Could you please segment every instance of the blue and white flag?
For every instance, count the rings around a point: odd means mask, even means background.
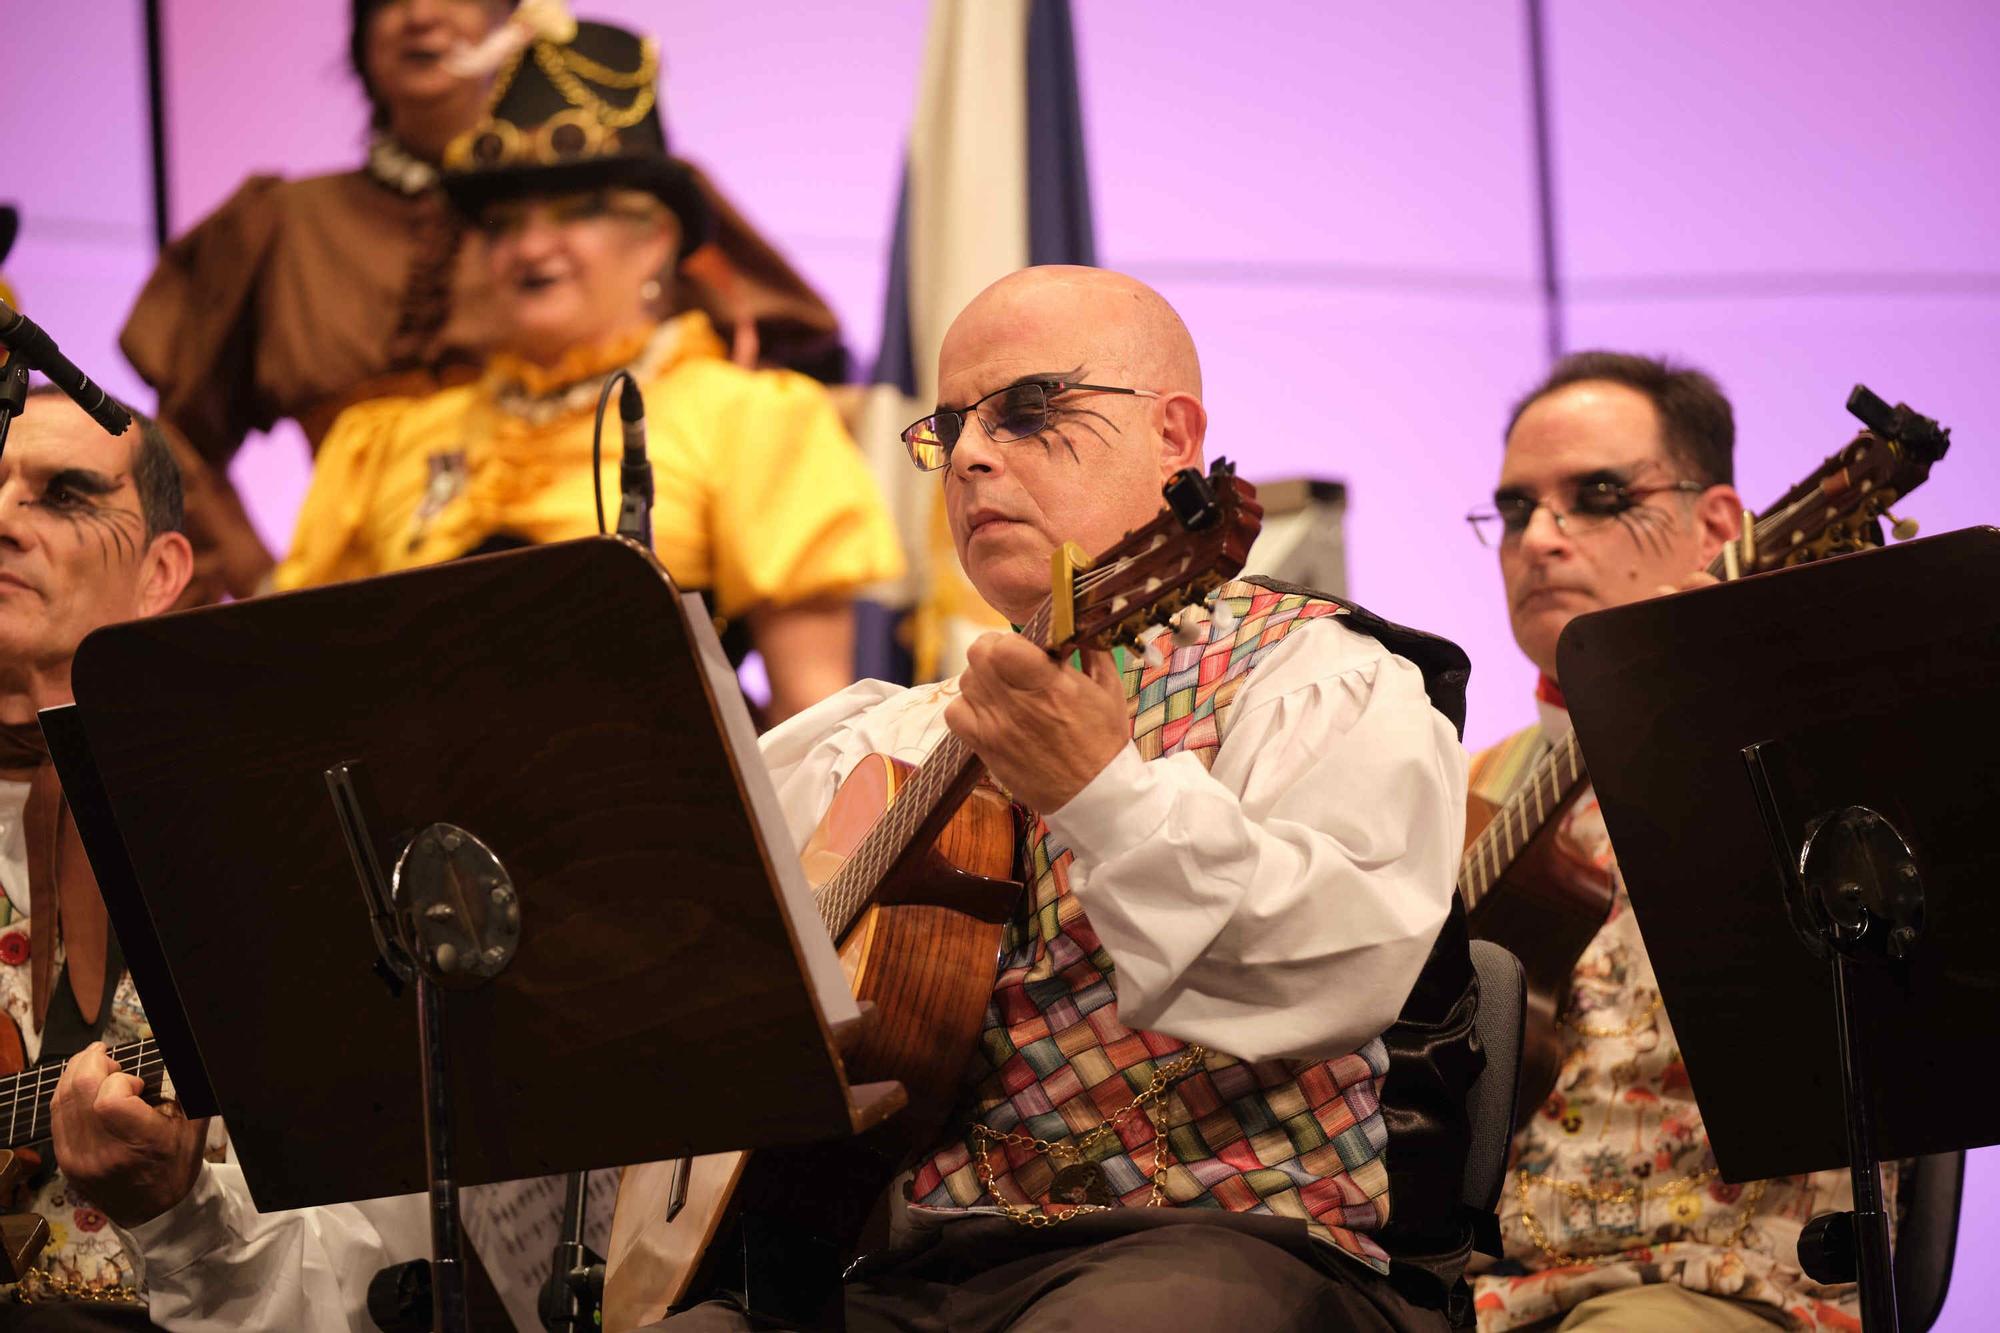
[[[913,469],[897,433],[936,405],[936,361],[943,334],[958,311],[989,283],[1025,265],[1096,262],[1069,0],[934,0],[891,250],[882,341],[857,433],[896,518],[911,573],[903,586],[882,592],[887,605],[913,612],[907,643],[918,680],[955,672],[972,637],[1003,622],[979,601],[958,571],[943,518],[939,477]],[[863,674],[883,674],[894,656],[888,641],[866,642],[861,650]]]

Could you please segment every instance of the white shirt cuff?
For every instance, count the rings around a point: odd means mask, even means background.
[[[162,1276],[177,1272],[225,1244],[234,1235],[241,1203],[222,1183],[217,1165],[205,1161],[191,1190],[181,1201],[156,1217],[129,1229],[113,1225],[126,1253],[139,1266],[142,1282],[147,1272]]]
[[[1071,850],[1085,870],[1104,865],[1152,839],[1168,818],[1173,804],[1173,791],[1156,767],[1142,759],[1136,747],[1128,744],[1081,790],[1057,811],[1044,816],[1056,840]]]

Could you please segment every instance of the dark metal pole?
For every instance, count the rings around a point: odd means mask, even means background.
[[[1546,350],[1551,362],[1561,357],[1565,347],[1564,300],[1556,211],[1545,5],[1543,0],[1526,0],[1526,11],[1541,286],[1544,306]]]
[[[164,248],[170,237],[169,200],[165,111],[163,24],[160,0],[144,0],[143,8],[145,29],[148,95],[148,110],[153,206],[153,232],[157,248]]]
[[[426,1146],[430,1165],[430,1222],[432,1241],[432,1285],[434,1328],[439,1333],[464,1333],[468,1329],[462,1237],[460,1227],[448,1085],[448,1060],[441,990],[421,966],[416,975],[418,1015],[422,1050],[422,1084]]]
[[[1853,968],[1860,964],[1836,948],[1832,958],[1837,1030],[1853,1197],[1853,1224],[1864,1333],[1899,1333],[1888,1220],[1882,1196],[1880,1164],[1872,1147],[1874,1136],[1865,1075],[1856,1042],[1859,1036],[1853,1025],[1851,985]]]

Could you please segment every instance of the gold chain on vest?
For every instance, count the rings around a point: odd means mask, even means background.
[[[16,1303],[26,1305],[63,1302],[139,1307],[144,1308],[148,1302],[143,1292],[129,1285],[94,1286],[77,1279],[59,1277],[39,1268],[29,1270],[13,1288],[13,1298]]]
[[[557,48],[543,40],[531,44],[535,59],[549,80],[573,106],[591,111],[602,124],[613,130],[635,126],[652,108],[655,96],[653,81],[657,66],[657,54],[649,42],[645,48],[639,70],[628,75],[609,70],[570,51]],[[622,109],[611,105],[587,87],[579,77],[579,73],[606,87],[638,88],[638,93],[631,105]]]
[[[1598,1025],[1587,1024],[1567,1011],[1558,1020],[1564,1025],[1583,1036],[1597,1038],[1615,1038],[1635,1036],[1652,1028],[1652,1018],[1663,1007],[1663,996],[1656,994],[1652,1002],[1643,1012],[1622,1026]]]
[[[1040,1228],[1052,1226],[1082,1213],[1106,1211],[1106,1204],[1076,1203],[1057,1215],[1047,1212],[1045,1206],[1017,1205],[999,1195],[987,1155],[992,1144],[1023,1145],[1050,1159],[1062,1170],[1084,1167],[1101,1176],[1094,1164],[1084,1162],[1084,1154],[1100,1137],[1116,1128],[1134,1113],[1143,1111],[1156,1134],[1151,1195],[1144,1207],[1163,1207],[1169,1148],[1166,1125],[1152,1117],[1155,1104],[1162,1103],[1171,1084],[1198,1068],[1207,1054],[1203,1047],[1193,1045],[1168,1065],[1157,1067],[1149,1086],[1111,1116],[1080,1136],[1072,1135],[1069,1142],[1046,1140],[1016,1132],[1001,1133],[976,1120],[971,1127],[975,1142],[977,1178],[1004,1216],[1021,1225]]]
[[[1716,1168],[1706,1168],[1659,1186],[1594,1187],[1534,1175],[1526,1169],[1517,1171],[1516,1184],[1523,1226],[1531,1242],[1558,1267],[1586,1264],[1600,1265],[1625,1260],[1629,1250],[1593,1255],[1573,1255],[1557,1249],[1534,1212],[1530,1196],[1531,1185],[1538,1184],[1573,1201],[1600,1204],[1635,1204],[1644,1199],[1677,1198],[1687,1196],[1718,1175]],[[1722,1249],[1735,1249],[1743,1242],[1770,1181],[1761,1179],[1746,1188],[1741,1217]]]

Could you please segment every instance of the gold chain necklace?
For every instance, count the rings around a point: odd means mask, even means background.
[[[569,52],[560,51],[546,42],[538,41],[531,45],[535,59],[549,80],[573,106],[590,111],[606,127],[614,130],[631,127],[643,119],[653,106],[655,91],[652,80],[657,67],[657,56],[650,44],[646,47],[639,70],[630,75],[619,75]],[[631,105],[622,109],[611,105],[587,87],[572,69],[573,64],[580,69],[591,67],[629,82],[621,85],[640,89]],[[587,73],[596,82],[610,86],[622,86]]]
[[[614,368],[545,394],[534,394],[517,381],[495,375],[494,406],[503,413],[538,427],[593,407],[605,381],[621,367]],[[634,358],[623,367],[641,386],[651,383],[678,355],[688,327],[684,318],[678,317],[661,323]]]
[[[1596,1187],[1535,1176],[1524,1168],[1515,1174],[1522,1224],[1531,1242],[1559,1268],[1581,1264],[1601,1265],[1623,1260],[1634,1246],[1609,1254],[1575,1256],[1556,1248],[1534,1212],[1530,1196],[1530,1186],[1537,1183],[1574,1201],[1601,1204],[1637,1203],[1642,1200],[1685,1196],[1717,1176],[1716,1168],[1706,1168],[1659,1186]],[[1723,1249],[1735,1249],[1743,1242],[1770,1181],[1760,1180],[1747,1187],[1741,1217]]]
[[[1180,1057],[1156,1070],[1147,1088],[1099,1125],[1068,1141],[1046,1140],[1017,1132],[1001,1133],[976,1120],[973,1125],[977,1178],[1005,1217],[1023,1226],[1049,1227],[1083,1213],[1109,1210],[1114,1204],[1101,1167],[1083,1156],[1099,1138],[1115,1129],[1135,1112],[1143,1112],[1156,1133],[1151,1194],[1145,1207],[1163,1207],[1169,1151],[1166,1125],[1153,1117],[1155,1104],[1162,1104],[1170,1085],[1198,1068],[1207,1054],[1201,1046],[1190,1046]],[[1049,1205],[1017,1205],[999,1195],[988,1157],[991,1144],[1023,1145],[1050,1159],[1057,1169],[1051,1183]],[[1060,1214],[1046,1211],[1050,1205],[1064,1207]]]
[[[1598,1025],[1587,1024],[1566,1011],[1559,1021],[1581,1035],[1596,1038],[1618,1038],[1638,1035],[1652,1027],[1652,1018],[1663,1007],[1663,996],[1657,992],[1650,1005],[1639,1015],[1622,1026]]]

